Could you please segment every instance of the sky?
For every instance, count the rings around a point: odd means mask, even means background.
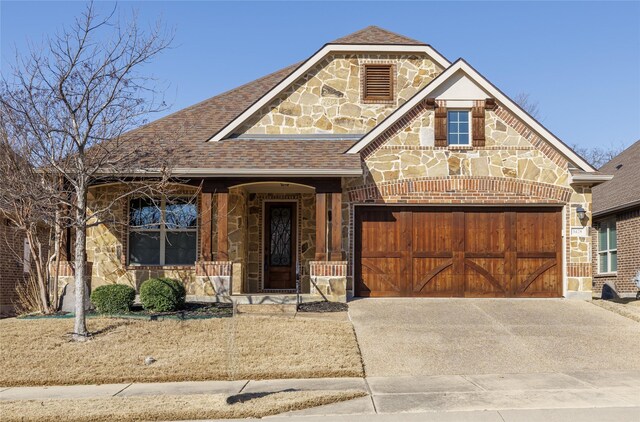
[[[170,106],[166,112],[150,117],[155,119],[307,58],[326,43],[370,25],[375,25],[430,44],[451,62],[461,56],[510,97],[526,92],[539,105],[541,122],[567,144],[588,147],[611,145],[629,145],[640,138],[640,2],[519,2],[340,2],[336,1],[308,2],[121,1],[117,3],[117,15],[127,20],[135,10],[141,24],[152,24],[159,19],[174,32],[173,46],[143,70],[169,86],[165,96]],[[85,2],[37,2],[0,0],[0,42],[1,70],[4,75],[15,60],[15,54],[28,51],[29,42],[37,44],[63,26],[71,24],[75,16],[85,8]],[[100,13],[109,13],[116,3],[99,0],[97,8]]]

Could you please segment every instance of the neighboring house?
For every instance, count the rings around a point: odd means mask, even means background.
[[[18,294],[17,290],[21,284],[25,282],[33,269],[32,266],[30,252],[26,237],[23,231],[17,229],[7,217],[0,212],[0,315],[13,315],[16,310],[16,305],[18,302]]]
[[[170,199],[127,198],[111,211],[115,221],[89,228],[87,257],[92,266],[92,287],[107,283],[127,283],[137,286],[149,277],[162,275],[183,280],[190,296],[226,299],[231,295],[294,293],[299,279],[302,293],[338,301],[353,296],[571,297],[592,298],[591,241],[587,226],[591,213],[591,187],[611,178],[599,173],[462,59],[451,63],[429,45],[372,26],[325,45],[304,62],[283,69],[134,130],[135,147],[149,150],[149,156],[172,148],[172,171],[184,184]],[[118,184],[92,187],[89,208],[104,205],[100,198],[117,198]]]
[[[614,176],[612,180],[593,188],[593,256],[594,294],[600,295],[605,283],[621,296],[635,296],[638,289],[634,281],[640,270],[640,140],[636,142],[602,167],[600,171]]]

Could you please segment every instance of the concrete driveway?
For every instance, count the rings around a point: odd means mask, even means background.
[[[394,299],[359,299],[349,303],[349,313],[354,325],[368,377],[414,375],[545,373],[614,370],[640,370],[640,323],[616,314],[587,302],[556,299]]]

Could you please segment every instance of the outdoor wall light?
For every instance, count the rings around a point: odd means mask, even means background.
[[[586,217],[586,211],[580,204],[576,209],[577,216],[580,221],[584,220]]]

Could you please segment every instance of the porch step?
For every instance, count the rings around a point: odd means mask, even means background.
[[[238,305],[296,305],[297,299],[295,294],[268,294],[262,293],[260,294],[250,294],[232,295],[231,300]],[[301,303],[305,303],[319,300],[319,297],[311,294],[301,294],[300,299]]]

